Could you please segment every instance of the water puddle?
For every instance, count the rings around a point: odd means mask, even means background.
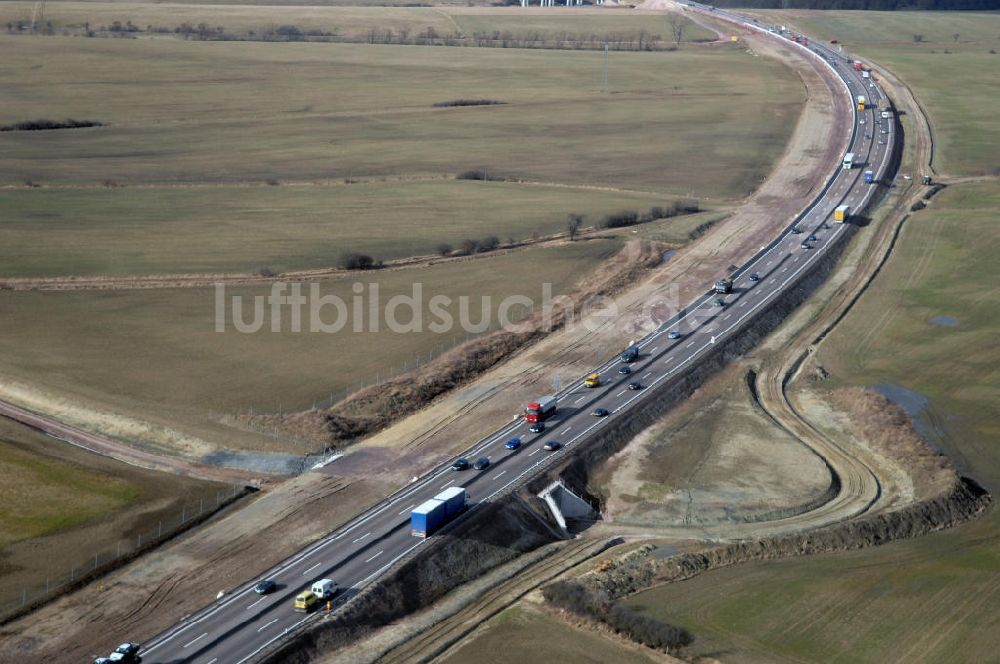
[[[919,435],[937,451],[941,451],[940,443],[944,438],[944,433],[935,423],[929,412],[930,401],[928,397],[918,392],[893,384],[878,384],[870,386],[870,388],[888,399],[901,408],[908,416]]]
[[[959,321],[955,318],[950,316],[935,316],[928,319],[928,322],[934,325],[949,327],[955,327],[959,325]]]
[[[302,456],[283,454],[256,453],[226,450],[220,450],[206,455],[202,459],[203,463],[221,467],[233,468],[281,476],[298,474],[303,471],[304,460]]]

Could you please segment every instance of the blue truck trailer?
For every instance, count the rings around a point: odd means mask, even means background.
[[[637,361],[639,358],[639,348],[636,344],[632,344],[623,352],[620,358],[622,362],[627,363],[631,363]]]
[[[433,498],[428,500],[414,508],[411,513],[411,535],[418,537],[425,538],[430,536],[463,510],[466,505],[466,493],[464,487],[450,487]]]
[[[874,174],[872,170],[866,170],[864,173],[864,182],[868,184],[874,184]]]

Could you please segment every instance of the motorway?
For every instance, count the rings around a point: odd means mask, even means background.
[[[521,485],[619,418],[626,417],[662,384],[671,380],[712,351],[713,345],[729,339],[812,268],[849,227],[832,221],[834,207],[847,203],[853,211],[864,206],[876,188],[864,183],[863,170],[874,170],[877,182],[884,175],[895,138],[893,120],[877,122],[882,92],[874,81],[862,78],[845,59],[820,45],[790,45],[819,55],[843,82],[843,94],[864,94],[870,104],[865,112],[854,110],[854,123],[848,150],[856,155],[854,169],[841,169],[840,164],[831,164],[831,178],[817,199],[786,226],[783,232],[733,274],[733,292],[727,295],[705,294],[639,342],[641,358],[631,365],[632,374],[620,376],[618,356],[593,369],[602,373],[602,386],[590,389],[583,387],[581,378],[559,393],[559,410],[542,434],[530,434],[525,423],[516,421],[483,439],[462,455],[472,460],[487,455],[493,463],[485,470],[451,471],[447,462],[265,574],[278,583],[278,591],[260,597],[251,590],[256,578],[147,642],[142,654],[147,663],[241,664],[250,661],[285,634],[318,616],[293,612],[291,598],[319,578],[332,578],[351,595],[426,542],[409,534],[409,510],[449,486],[465,486],[473,509]],[[513,434],[522,438],[522,449],[510,453],[503,445]],[[553,439],[563,444],[560,450],[549,453],[541,447]],[[596,408],[606,408],[611,414],[601,419],[590,414]],[[737,15],[712,11],[712,16],[742,21]],[[626,386],[636,380],[645,388],[633,392]],[[122,633],[111,639],[116,643],[134,636]],[[756,24],[745,24],[750,29],[768,33]],[[542,395],[525,394],[525,403]],[[680,338],[670,339],[672,330],[680,333]]]

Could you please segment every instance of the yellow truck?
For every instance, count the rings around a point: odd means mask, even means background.
[[[298,612],[309,612],[316,608],[320,601],[319,596],[309,590],[300,593],[295,597],[294,604],[294,610]]]
[[[846,205],[842,205],[835,208],[834,215],[834,221],[840,223],[844,223],[849,216],[849,206]]]
[[[584,381],[584,386],[590,388],[598,387],[600,384],[600,376],[597,372],[589,374]]]

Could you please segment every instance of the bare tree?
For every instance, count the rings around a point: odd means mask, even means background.
[[[671,30],[675,45],[679,45],[683,38],[687,25],[686,21],[676,14],[671,13],[667,20]]]
[[[912,38],[915,43],[919,43],[923,42],[924,38],[924,34],[914,34],[913,33]]]
[[[953,36],[953,41],[957,43],[959,41],[960,37],[960,33],[953,33],[952,38]]]
[[[571,241],[575,239],[582,224],[584,219],[583,215],[576,213],[570,213],[567,217],[567,229],[569,237]]]

